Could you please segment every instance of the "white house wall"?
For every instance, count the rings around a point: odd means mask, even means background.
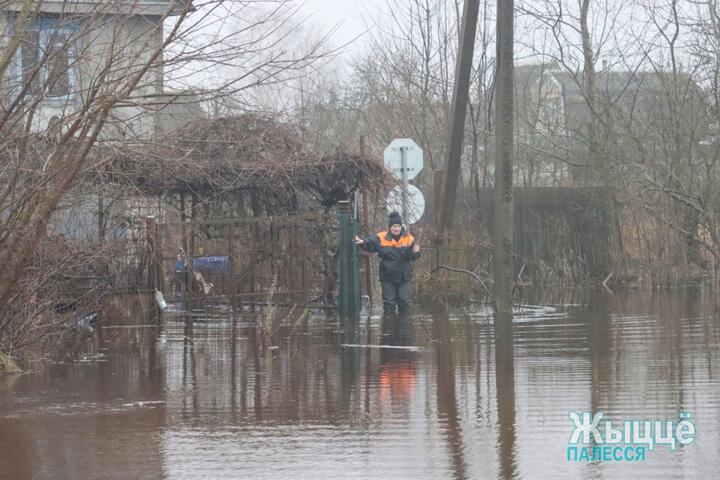
[[[99,72],[106,66],[109,56],[113,56],[113,70],[103,83],[105,93],[115,93],[121,91],[127,82],[162,44],[162,28],[156,28],[163,18],[155,16],[124,16],[106,15],[95,17],[87,17],[77,22],[78,40],[73,44],[71,57],[73,80],[71,95],[60,97],[45,97],[39,105],[34,115],[32,126],[35,132],[41,132],[47,129],[53,117],[63,118],[79,110],[87,99],[89,90],[97,84]],[[163,72],[159,67],[147,72],[141,79],[129,99],[122,98],[111,114],[108,127],[103,132],[101,140],[149,139],[155,135],[155,115],[153,110],[143,106],[153,101],[153,96],[161,94],[163,89]],[[0,16],[0,28],[2,32],[2,48],[6,47],[14,29],[15,13],[4,11]],[[17,52],[13,69],[15,80],[10,80],[17,85],[20,73],[20,53]]]

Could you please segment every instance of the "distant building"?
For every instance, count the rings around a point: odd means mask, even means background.
[[[707,101],[703,92],[689,75],[661,72],[600,70],[596,75],[596,111],[591,113],[583,84],[583,72],[571,73],[554,63],[544,64],[520,65],[515,66],[516,123],[520,166],[532,177],[525,185],[566,184],[570,179],[569,165],[585,165],[588,142],[588,125],[595,120],[601,135],[600,142],[611,142],[615,153],[639,161],[655,161],[659,154],[651,150],[662,142],[664,136],[670,133],[672,123],[682,128],[683,134],[696,144],[706,140],[711,123],[707,114]]]
[[[122,80],[138,73],[138,67],[146,62],[151,54],[161,48],[163,39],[163,20],[178,13],[186,4],[173,0],[148,0],[107,2],[96,0],[50,1],[37,2],[18,36],[16,32],[24,1],[3,2],[0,12],[1,47],[6,48],[14,38],[20,42],[11,65],[4,73],[0,109],[22,115],[32,111],[32,131],[41,132],[83,108],[99,83],[108,86],[120,85]],[[177,126],[183,119],[175,114],[183,109],[169,103],[189,101],[190,96],[165,92],[162,67],[155,67],[146,71],[128,99],[120,100],[113,109],[101,137],[104,141],[149,140],[166,129],[168,125]],[[202,111],[195,101],[195,107],[187,107],[188,117],[195,119]]]
[[[161,61],[151,62],[154,66],[145,72],[139,70],[140,66],[148,63],[150,56],[159,52],[162,60],[163,23],[166,18],[176,16],[187,4],[182,0],[123,0],[112,2],[96,0],[45,1],[34,3],[29,13],[22,14],[26,2],[11,0],[0,5],[0,51],[4,52],[16,42],[17,48],[2,76],[0,84],[0,114],[8,113],[18,119],[18,126],[31,117],[31,133],[42,133],[63,122],[92,103],[90,99],[97,87],[102,85],[111,94],[122,90],[123,81],[138,75],[141,79],[127,98],[123,97],[113,107],[98,140],[103,144],[145,142],[153,140],[192,121],[206,117],[198,95],[192,92],[167,91]],[[134,225],[115,221],[119,217],[137,218],[156,213],[157,204],[152,206],[132,200],[114,198],[108,188],[82,186],[66,193],[50,220],[49,231],[75,240],[122,237]]]

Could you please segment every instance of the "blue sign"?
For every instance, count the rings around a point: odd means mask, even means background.
[[[229,256],[206,256],[202,257],[197,257],[193,258],[193,268],[198,271],[228,273],[229,271]]]

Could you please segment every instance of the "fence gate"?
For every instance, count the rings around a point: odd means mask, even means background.
[[[337,218],[329,215],[295,215],[274,217],[258,217],[160,224],[158,228],[158,248],[161,253],[161,269],[163,292],[168,299],[183,295],[192,300],[220,301],[232,299],[239,303],[303,304],[332,301],[337,278]],[[182,263],[178,265],[178,254]]]

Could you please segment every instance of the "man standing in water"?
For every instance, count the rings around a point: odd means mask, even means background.
[[[420,257],[419,246],[415,243],[413,238],[402,225],[402,219],[398,212],[393,212],[389,214],[388,229],[377,234],[363,239],[355,236],[355,243],[368,252],[377,252],[380,258],[379,274],[382,288],[383,307],[386,314],[395,312],[396,305],[400,313],[407,313],[410,309],[412,288],[411,282],[412,278],[412,261]]]

